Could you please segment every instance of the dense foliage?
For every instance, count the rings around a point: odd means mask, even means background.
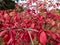
[[[47,7],[48,2],[47,4],[46,0],[42,3],[38,3],[41,1],[31,0],[29,0],[28,3],[23,3],[22,5],[22,3],[19,5],[14,3],[16,2],[9,0],[5,0],[3,1],[1,2],[3,3],[0,2],[2,4],[0,10],[1,8],[0,13],[0,45],[60,45],[60,10],[58,10],[58,8],[54,8],[60,5],[59,4],[58,2],[58,5],[53,5],[55,4],[51,5],[49,3],[49,7],[48,5]],[[50,6],[53,7],[54,7],[53,9],[49,10],[47,10],[51,7]],[[33,1],[33,5],[32,3]],[[51,1],[50,3],[52,3]]]
[[[1,42],[2,40],[2,45],[60,45],[60,18],[59,14],[56,14],[52,12],[39,13],[35,15],[35,11],[33,10],[28,9],[26,10],[25,11],[20,13],[15,11],[16,10],[0,10],[0,40],[1,38],[0,44]]]

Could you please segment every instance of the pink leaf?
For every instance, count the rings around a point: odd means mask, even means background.
[[[8,44],[12,43],[13,39],[12,38],[8,41],[7,45]]]
[[[5,31],[0,32],[0,36],[3,36],[7,31],[8,30],[3,30]]]
[[[60,45],[60,43],[56,44],[59,45]]]
[[[33,23],[32,22],[31,27],[34,28],[35,24]]]
[[[43,32],[45,31],[41,32],[40,37],[40,43],[43,45],[45,45],[47,41],[47,38],[45,32]]]

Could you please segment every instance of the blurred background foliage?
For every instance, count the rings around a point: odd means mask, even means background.
[[[13,9],[15,8],[15,2],[11,0],[0,0],[0,10],[2,10]]]

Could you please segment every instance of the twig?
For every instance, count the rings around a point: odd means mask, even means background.
[[[34,43],[31,36],[29,30],[28,32],[29,36],[31,40],[32,45],[34,45]]]
[[[39,32],[38,30],[29,28],[23,28],[30,31]]]

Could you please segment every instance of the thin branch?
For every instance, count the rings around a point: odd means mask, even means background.
[[[29,30],[28,32],[32,45],[34,45],[34,43],[31,36]]]
[[[22,28],[30,31],[39,32],[38,30],[29,28]]]

